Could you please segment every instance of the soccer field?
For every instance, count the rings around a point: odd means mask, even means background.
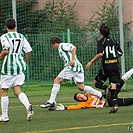
[[[29,96],[29,99],[33,105],[35,114],[34,119],[31,121],[27,121],[26,118],[26,113],[25,109],[22,105],[17,98],[13,97],[10,98],[9,110],[9,114],[10,122],[6,123],[0,123],[0,133],[126,133],[130,133],[133,129],[133,110],[132,106],[123,107],[119,107],[118,113],[114,114],[109,114],[109,112],[111,108],[110,107],[106,108],[86,109],[76,110],[66,111],[68,110],[62,111],[49,111],[46,109],[42,108],[41,109],[39,105],[45,102],[49,99],[51,88],[47,87],[39,87],[38,85],[38,90],[42,91],[42,96]],[[67,87],[67,88],[63,86],[60,91],[57,97],[56,101],[61,103],[65,105],[76,104],[77,104],[77,102],[73,100],[73,94],[78,91],[76,87],[70,88],[72,87]],[[124,92],[120,92],[119,98],[120,97],[132,97],[132,92],[133,91],[129,90]]]

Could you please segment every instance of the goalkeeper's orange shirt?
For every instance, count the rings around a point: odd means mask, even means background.
[[[75,110],[85,108],[94,108],[98,107],[98,106],[103,104],[103,102],[104,101],[100,100],[100,98],[92,94],[85,93],[87,94],[84,95],[88,97],[88,100],[84,102],[80,102],[79,104],[75,105],[66,106],[67,110]]]

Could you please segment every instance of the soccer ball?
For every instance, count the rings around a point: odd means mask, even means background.
[[[56,109],[57,105],[57,103],[55,101],[54,104],[56,106],[52,107],[49,107],[48,110],[50,111],[54,111]]]

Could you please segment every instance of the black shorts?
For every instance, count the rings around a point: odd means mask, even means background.
[[[100,69],[96,75],[95,80],[97,81],[101,80],[106,81],[108,79],[109,79],[109,83],[119,83],[120,81],[120,73],[119,72],[115,73],[104,73],[102,69]]]

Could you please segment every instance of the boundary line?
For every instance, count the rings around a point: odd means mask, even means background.
[[[31,132],[33,131],[23,132],[24,133],[43,133],[54,132],[63,131],[76,130],[81,129],[85,129],[89,128],[87,129],[93,128],[106,127],[120,126],[125,125],[133,124],[133,122],[128,122],[130,123],[120,123],[116,124],[118,123],[104,125],[88,126],[83,127],[79,127],[65,128],[56,129],[48,130],[39,131],[35,131]]]

